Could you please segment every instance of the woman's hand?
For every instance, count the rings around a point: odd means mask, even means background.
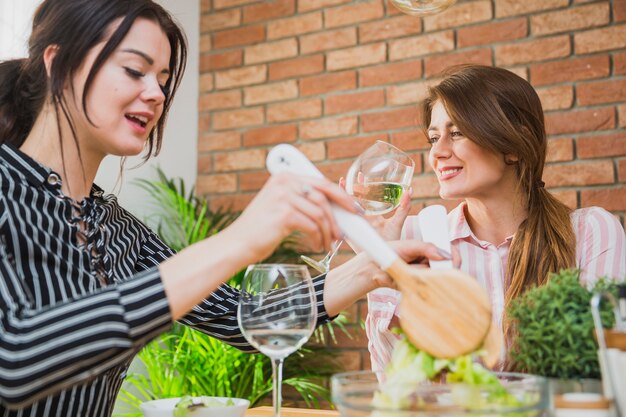
[[[410,188],[402,195],[400,204],[392,213],[389,217],[379,216],[373,216],[367,217],[370,223],[385,240],[392,241],[400,239],[402,228],[406,218],[408,216],[411,206],[411,201],[412,189]]]
[[[312,250],[319,251],[330,249],[332,242],[343,237],[341,231],[334,218],[331,208],[331,202],[353,213],[358,212],[354,202],[339,186],[325,179],[296,176],[292,174],[284,173],[271,177],[232,226],[242,239],[248,239],[251,253],[257,261],[269,256],[280,242],[291,233],[297,231],[304,234]]]

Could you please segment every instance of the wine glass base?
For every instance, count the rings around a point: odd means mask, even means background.
[[[329,269],[329,265],[319,261],[317,261],[309,257],[302,255],[301,254],[301,259],[308,265],[319,272],[323,274],[328,272],[330,268]]]

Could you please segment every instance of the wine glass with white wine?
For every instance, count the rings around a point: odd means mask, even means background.
[[[246,340],[254,347],[271,359],[273,374],[273,395],[274,417],[280,417],[282,373],[283,362],[285,358],[297,350],[308,340],[314,329],[317,318],[317,313],[314,287],[306,265],[268,264],[258,264],[248,266],[243,279],[238,306],[238,323]]]
[[[396,209],[400,203],[402,196],[410,187],[415,165],[410,156],[391,144],[381,141],[377,141],[360,154],[350,167],[346,176],[346,192],[352,196],[359,206],[363,208],[365,215],[383,215]],[[333,244],[332,249],[320,262],[306,256],[301,256],[301,259],[313,268],[322,273],[327,273],[330,269],[330,264],[342,241],[338,241]]]

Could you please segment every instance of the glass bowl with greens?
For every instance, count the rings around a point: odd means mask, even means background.
[[[198,397],[184,396],[186,397],[162,399],[144,402],[140,407],[144,417],[243,417],[250,404],[249,400],[237,398],[217,397],[202,396]]]
[[[532,417],[547,416],[550,404],[548,383],[545,378],[533,375],[514,373],[499,373],[491,374],[495,380],[474,384],[463,382],[448,382],[443,375],[440,381],[425,381],[413,384],[409,383],[390,384],[383,374],[367,371],[358,371],[336,374],[331,379],[333,401],[343,417],[463,417],[467,416],[482,417]]]
[[[452,359],[439,359],[417,349],[404,337],[395,345],[391,359],[384,372],[357,371],[332,375],[331,384],[333,401],[343,417],[463,417],[467,416],[482,417],[537,417],[546,415],[550,407],[550,393],[548,379],[538,376],[516,373],[494,373],[482,366],[477,360],[483,352],[477,352]]]

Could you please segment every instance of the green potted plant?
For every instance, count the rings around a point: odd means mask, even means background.
[[[547,284],[529,290],[519,298],[511,302],[507,312],[514,335],[509,353],[511,368],[517,371],[550,377],[555,394],[569,392],[601,392],[601,376],[590,301],[595,291],[607,290],[617,295],[617,286],[613,281],[603,277],[590,289],[581,285],[578,270],[562,270],[557,274],[552,274]],[[612,311],[608,305],[601,312],[604,327],[612,327],[614,319]]]

